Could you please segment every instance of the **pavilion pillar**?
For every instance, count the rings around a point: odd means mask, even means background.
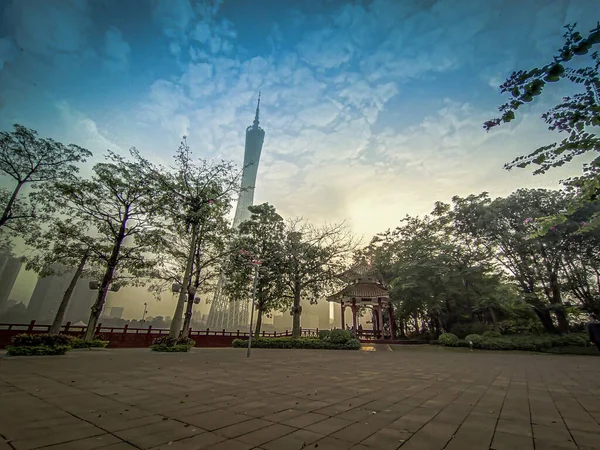
[[[352,300],[351,311],[352,309],[353,327],[353,333],[356,338],[357,335],[357,312],[356,301],[354,300]]]
[[[345,329],[345,306],[343,300],[341,303],[341,329]]]
[[[393,314],[393,308],[390,302],[388,305],[388,312],[390,328],[390,339],[393,340],[395,339],[395,334]]]
[[[379,336],[382,340],[384,337],[384,329],[383,314],[382,301],[380,297],[378,300],[378,308],[379,324],[380,332]]]
[[[373,334],[373,338],[376,338],[377,334],[378,327],[377,322],[376,306],[374,305],[372,305],[372,314]]]

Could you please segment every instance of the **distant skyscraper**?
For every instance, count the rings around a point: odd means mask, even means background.
[[[31,297],[27,309],[27,315],[30,319],[35,320],[41,323],[50,323],[54,318],[61,302],[64,294],[69,285],[76,270],[75,268],[67,268],[59,264],[54,264],[49,268],[57,274],[55,275],[39,278]],[[76,285],[69,303],[65,316],[65,321],[77,321],[81,320],[87,322],[90,312],[91,305],[95,299],[97,292],[89,289],[89,281],[81,277]]]
[[[2,252],[0,255],[0,313],[6,310],[10,294],[21,268],[21,261],[17,258],[13,257],[9,252]]]
[[[233,223],[233,227],[236,228],[251,216],[248,207],[253,205],[255,185],[262,147],[264,142],[265,132],[259,125],[260,92],[253,124],[246,129],[244,161],[241,184],[241,190],[237,204]],[[248,302],[232,302],[222,293],[223,277],[221,277],[213,298],[207,324],[209,328],[218,329],[238,329],[249,324]]]

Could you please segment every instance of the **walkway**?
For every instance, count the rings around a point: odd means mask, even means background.
[[[385,450],[389,449],[416,450],[558,450],[598,448],[600,440],[600,358],[590,357],[454,351],[441,348],[402,348],[392,351],[255,350],[249,361],[243,349],[196,349],[189,354],[157,354],[143,349],[73,351],[63,357],[0,358],[0,449],[124,450],[128,449],[287,450]]]

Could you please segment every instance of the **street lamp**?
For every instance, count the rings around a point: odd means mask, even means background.
[[[144,322],[147,311],[147,303],[144,303],[144,308],[143,315],[141,320],[142,324]]]

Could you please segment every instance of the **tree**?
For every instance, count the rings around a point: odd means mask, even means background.
[[[13,184],[11,189],[1,188],[0,193],[0,230],[10,226],[13,230],[22,231],[22,226],[27,225],[30,220],[36,218],[35,202],[29,201],[28,196],[23,197],[23,190],[27,185],[38,187],[43,184],[56,181],[69,182],[79,170],[76,164],[84,162],[92,155],[88,150],[73,144],[65,145],[50,139],[37,137],[37,132],[15,123],[13,132],[0,132],[0,174],[12,180]]]
[[[219,241],[219,233],[224,233],[224,218],[231,206],[233,193],[237,193],[240,173],[232,163],[222,161],[215,164],[202,160],[195,161],[184,137],[175,155],[175,168],[155,167],[149,163],[145,163],[146,171],[153,175],[156,190],[154,194],[161,206],[163,229],[167,232],[154,243],[154,250],[165,257],[170,268],[162,266],[163,280],[165,272],[182,270],[179,276],[172,274],[181,286],[176,307],[170,327],[170,337],[178,337],[182,328],[182,318],[187,298],[186,324],[190,324],[194,296],[202,281],[201,275],[203,266],[216,263],[220,255],[214,253],[210,259],[205,257],[214,250],[218,252],[224,248]],[[169,245],[170,249],[159,247]],[[185,328],[182,334],[187,335]]]
[[[36,199],[49,211],[68,216],[67,223],[86,232],[75,235],[80,240],[79,245],[89,249],[88,262],[102,270],[102,277],[99,284],[97,298],[92,307],[85,335],[85,341],[93,339],[96,326],[104,305],[108,289],[116,290],[121,283],[140,284],[154,263],[148,256],[151,234],[160,232],[156,222],[160,206],[155,197],[150,174],[145,169],[147,164],[134,149],[129,160],[110,151],[106,158],[109,162],[96,164],[93,169],[94,174],[91,179],[84,179],[55,182],[42,192],[37,193]]]
[[[272,205],[265,203],[260,205],[250,206],[251,218],[239,225],[238,235],[234,240],[229,259],[225,265],[223,271],[227,281],[224,286],[225,293],[234,301],[246,301],[250,298],[254,275],[255,266],[260,265],[257,275],[257,279],[255,303],[257,315],[255,330],[256,336],[260,333],[263,316],[274,311],[283,311],[290,307],[291,301],[286,291],[287,287],[283,269],[285,263],[284,256],[285,222]]]
[[[303,298],[308,299],[311,303],[315,303],[340,282],[336,276],[342,272],[346,262],[358,245],[358,241],[353,238],[351,232],[345,223],[315,227],[300,219],[288,220],[285,235],[282,258],[284,262],[281,268],[287,287],[287,294],[293,301],[291,312],[293,319],[292,337],[301,337],[301,319],[302,309],[300,303]]]
[[[66,220],[56,217],[50,217],[49,223],[32,227],[24,235],[25,244],[34,250],[23,258],[26,263],[26,269],[36,271],[38,275],[43,277],[55,275],[61,275],[67,270],[77,267],[68,286],[65,291],[49,332],[54,335],[59,333],[68,306],[77,283],[84,272],[90,253],[89,249],[85,242],[85,230],[71,220]]]
[[[509,93],[513,98],[498,108],[503,116],[484,122],[484,128],[488,130],[503,123],[507,123],[513,120],[518,109],[541,94],[544,87],[549,83],[567,80],[578,93],[563,98],[562,102],[542,115],[550,130],[566,134],[562,140],[540,147],[528,155],[522,156],[505,165],[506,170],[515,167],[524,168],[532,164],[539,166],[533,174],[542,174],[552,168],[561,166],[571,161],[576,156],[592,151],[598,152],[600,148],[600,139],[593,128],[600,126],[600,79],[599,75],[600,59],[598,51],[592,52],[583,64],[581,56],[588,54],[592,47],[600,43],[600,23],[584,38],[576,28],[576,24],[566,26],[565,42],[562,48],[554,55],[553,60],[543,67],[513,72],[501,87],[501,93]],[[578,187],[579,195],[573,199],[565,212],[558,212],[542,221],[538,220],[542,226],[542,232],[546,232],[552,227],[567,220],[565,213],[572,213],[589,201],[594,201],[600,193],[600,177],[598,173],[600,166],[600,157],[596,157],[590,165],[584,168],[585,176],[566,181]],[[600,212],[591,216],[590,225],[584,232],[600,225]]]
[[[492,201],[486,193],[477,196],[473,195],[466,198],[454,197],[454,219],[458,230],[469,234],[492,253],[496,261],[511,274],[514,280],[519,286],[526,300],[533,308],[546,330],[550,332],[568,332],[568,320],[564,309],[560,275],[569,245],[570,234],[563,229],[556,228],[544,236],[531,237],[534,217],[543,217],[563,209],[570,199],[563,191],[550,191],[542,189],[520,189],[506,198],[499,198]],[[554,326],[551,315],[553,312],[558,322],[558,331]]]

